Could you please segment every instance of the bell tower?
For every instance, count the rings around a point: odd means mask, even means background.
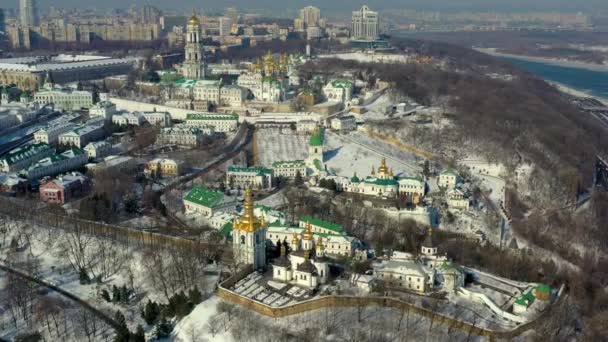
[[[266,236],[267,226],[263,216],[261,219],[254,215],[254,203],[252,197],[252,192],[249,187],[246,191],[243,212],[240,218],[235,219],[233,226],[233,256],[238,264],[252,264],[255,271],[266,266]]]
[[[206,65],[204,60],[203,49],[201,42],[201,36],[202,34],[200,21],[195,10],[192,15],[188,21],[187,26],[185,50],[185,60],[182,66],[182,73],[184,78],[197,80],[198,79],[204,79],[206,75]]]

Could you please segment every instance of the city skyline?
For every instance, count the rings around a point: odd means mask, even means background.
[[[133,6],[153,5],[163,9],[171,9],[206,8],[215,11],[231,7],[235,7],[243,9],[258,9],[262,8],[269,9],[296,10],[308,6],[314,6],[324,10],[348,14],[352,9],[367,5],[382,10],[399,8],[400,9],[407,9],[453,11],[589,11],[608,10],[608,2],[601,0],[587,0],[574,2],[565,0],[541,0],[533,2],[521,0],[502,1],[494,0],[489,1],[477,0],[470,0],[457,2],[442,0],[432,0],[428,1],[416,0],[405,2],[397,0],[370,0],[366,1],[352,0],[332,2],[313,0],[289,0],[278,3],[271,0],[244,1],[238,0],[223,1],[215,0],[200,1],[186,0],[177,0],[168,5],[165,1],[151,0],[126,2],[115,0],[109,0],[102,3],[96,3],[93,9],[126,8]],[[85,8],[79,0],[38,0],[40,9],[46,9],[52,6],[67,8]],[[19,0],[9,0],[4,8],[19,8]]]

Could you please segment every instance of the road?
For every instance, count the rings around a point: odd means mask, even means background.
[[[87,302],[73,294],[54,285],[44,280],[20,270],[11,267],[0,261],[0,270],[13,274],[21,278],[52,290],[83,307],[115,329],[119,329],[120,328],[119,324],[110,317]]]

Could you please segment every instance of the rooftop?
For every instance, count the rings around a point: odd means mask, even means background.
[[[316,226],[339,233],[343,233],[344,229],[341,225],[326,221],[316,218],[309,216],[305,215],[299,218],[301,222],[309,223],[312,225]]]
[[[207,207],[213,207],[220,203],[224,199],[224,194],[214,191],[202,186],[196,186],[190,191],[184,199],[186,201],[193,202],[193,203]]]
[[[9,166],[24,159],[30,158],[35,155],[36,155],[45,151],[54,150],[50,145],[43,143],[39,143],[37,144],[33,144],[24,146],[11,151],[1,160],[5,161]]]
[[[186,119],[187,120],[207,120],[211,121],[222,120],[238,120],[239,118],[240,117],[236,114],[199,114],[193,113],[191,114],[187,114]]]
[[[113,58],[104,56],[84,55],[67,55],[61,54],[54,56],[38,56],[0,59],[0,70],[30,72],[41,72],[65,70],[82,68],[94,66],[98,66],[133,63],[136,59],[132,58]]]
[[[320,128],[319,130],[312,135],[309,141],[309,144],[312,146],[322,146],[324,143],[324,136],[325,130],[324,128]]]
[[[302,167],[306,165],[304,161],[302,160],[296,160],[292,161],[277,161],[272,164],[273,169],[274,168],[287,167]]]
[[[268,174],[272,174],[272,170],[267,168],[261,167],[241,167],[231,166],[226,170],[229,172],[240,172],[257,173],[261,175]]]

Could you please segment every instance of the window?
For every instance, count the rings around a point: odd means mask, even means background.
[[[241,244],[245,244],[245,236],[243,235],[241,235]]]
[[[280,269],[277,270],[277,275],[278,275],[282,274],[280,273]]]

